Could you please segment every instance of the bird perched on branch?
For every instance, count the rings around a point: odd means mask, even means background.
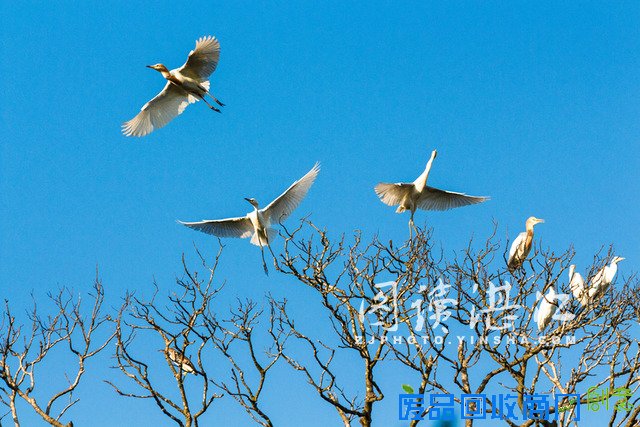
[[[572,264],[569,268],[569,286],[574,296],[580,303],[583,307],[587,304],[588,300],[587,292],[586,292],[584,284],[584,280],[581,274],[575,271],[576,266]]]
[[[192,373],[195,375],[199,374],[197,370],[191,360],[179,351],[171,346],[166,346],[165,353],[169,359],[173,364],[177,368],[183,373]]]
[[[579,299],[574,290],[574,286],[579,289],[579,285],[574,285],[574,280],[573,278],[570,284],[572,291],[583,307],[575,314],[578,315],[584,311],[586,305],[593,304],[596,299],[603,295],[610,286],[614,279],[618,268],[617,263],[625,259],[622,257],[614,256],[609,265],[606,265],[600,269],[590,281],[588,289],[584,287],[584,282],[581,276],[578,274],[580,280],[583,288]],[[579,279],[575,279],[577,284]],[[570,265],[570,274],[572,269]]]
[[[535,319],[538,326],[538,331],[543,331],[548,325],[551,321],[554,315],[558,308],[558,306],[555,300],[556,298],[556,294],[554,288],[550,287],[546,295],[542,295],[541,302]]]
[[[624,260],[625,258],[617,256],[613,256],[610,265],[602,267],[590,281],[590,286],[588,290],[588,296],[590,301],[604,293],[609,288],[615,277],[618,268],[617,263]]]
[[[270,243],[278,234],[272,225],[283,221],[295,210],[304,198],[317,177],[320,168],[317,162],[311,170],[300,179],[294,182],[287,190],[265,207],[261,209],[255,198],[244,198],[253,206],[254,210],[241,217],[230,218],[217,220],[205,220],[197,222],[178,222],[195,230],[220,237],[251,238],[251,243],[260,247],[262,253],[263,267],[267,275],[268,271],[264,257],[264,246],[270,247]]]
[[[189,104],[202,100],[214,111],[219,112],[221,111],[205,99],[206,94],[221,107],[225,105],[210,93],[209,77],[215,70],[219,60],[220,46],[216,37],[208,36],[197,40],[195,49],[190,52],[187,61],[182,67],[169,71],[166,66],[162,64],[148,65],[147,67],[160,72],[167,82],[164,88],[159,94],[144,105],[139,113],[132,119],[122,125],[122,131],[124,135],[142,137],[163,126],[182,113]]]
[[[442,190],[432,187],[426,185],[433,162],[437,155],[437,151],[434,149],[423,173],[413,183],[380,183],[374,187],[376,193],[382,202],[390,206],[399,205],[395,213],[402,213],[408,210],[411,214],[409,223],[410,231],[414,224],[413,217],[417,209],[428,210],[445,210],[480,203],[489,199],[489,197],[481,196],[471,196],[461,193]]]
[[[535,225],[539,223],[544,223],[544,220],[532,216],[527,219],[526,224],[526,231],[519,234],[513,242],[510,249],[508,261],[507,263],[509,271],[512,272],[520,268],[528,256],[531,250],[534,234],[533,230]]]

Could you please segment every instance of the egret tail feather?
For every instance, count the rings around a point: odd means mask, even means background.
[[[262,247],[267,246],[273,241],[278,234],[277,230],[272,228],[268,228],[265,234],[260,235],[260,232],[255,232],[252,236],[250,243],[254,245]]]

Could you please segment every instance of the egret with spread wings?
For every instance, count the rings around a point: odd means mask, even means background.
[[[124,135],[142,137],[163,126],[182,113],[189,104],[202,100],[214,111],[221,112],[218,108],[212,105],[205,99],[205,95],[210,96],[219,106],[225,106],[210,93],[209,77],[215,70],[219,60],[220,48],[218,40],[210,35],[197,40],[195,49],[190,52],[187,61],[182,67],[169,71],[165,65],[161,64],[150,65],[146,67],[159,71],[167,81],[165,87],[159,94],[144,105],[138,115],[122,125],[122,131]]]
[[[304,198],[317,177],[320,168],[317,162],[312,169],[300,179],[292,184],[287,190],[265,207],[261,209],[255,198],[245,198],[255,209],[242,217],[231,218],[218,220],[205,220],[198,222],[186,222],[178,221],[182,224],[195,230],[220,237],[251,238],[251,243],[260,247],[262,252],[263,266],[267,275],[268,272],[264,258],[263,246],[267,246],[270,250],[270,244],[277,235],[277,231],[271,226],[285,220],[298,206]]]
[[[413,219],[416,209],[429,210],[445,210],[480,203],[489,199],[488,197],[480,196],[471,196],[461,193],[442,190],[432,187],[426,185],[433,162],[438,152],[434,149],[423,173],[413,183],[380,183],[375,187],[375,191],[382,202],[390,206],[398,205],[396,212],[399,213],[409,210],[411,214],[409,223],[410,231],[414,223]]]

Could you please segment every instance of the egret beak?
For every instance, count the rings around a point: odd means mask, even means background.
[[[155,68],[151,65],[148,65],[145,67],[153,69]]]
[[[537,219],[537,221],[535,222],[539,223],[543,223],[546,221],[543,219]]]
[[[251,204],[257,211],[258,208],[257,201],[255,199],[251,198],[245,198],[245,200]]]
[[[619,262],[625,260],[625,258],[623,257],[617,257],[617,262]]]
[[[433,150],[432,153],[431,158],[434,159],[436,158],[437,154],[437,150]]]

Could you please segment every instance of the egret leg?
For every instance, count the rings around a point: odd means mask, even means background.
[[[410,241],[413,237],[413,232],[415,227],[413,217],[413,213],[412,211],[411,216],[409,222],[409,227],[410,237]]]
[[[204,97],[205,96],[200,96],[200,97],[205,103],[210,108],[214,111],[220,113],[221,113],[221,110],[213,106],[208,102],[207,101]]]
[[[274,259],[276,258],[276,256],[273,251],[271,247],[269,242],[268,241],[267,246],[271,254]]]
[[[262,238],[260,234],[260,231],[258,231],[258,241],[260,244],[261,255],[263,266],[264,271],[267,276],[269,275],[264,253],[264,247],[262,244]],[[267,246],[268,244],[268,239],[267,241]]]
[[[225,104],[220,101],[210,93],[208,91],[207,93],[217,104],[221,106],[225,106]]]
[[[265,258],[264,251],[264,246],[262,243],[263,238],[261,235],[261,231],[258,231],[258,242],[260,243],[260,247],[263,266],[264,271],[267,276],[269,275],[268,269]],[[270,244],[269,246],[268,236],[265,235],[265,242],[271,252]]]
[[[263,266],[264,271],[267,276],[269,275],[269,273],[265,258],[263,246],[260,246]]]

